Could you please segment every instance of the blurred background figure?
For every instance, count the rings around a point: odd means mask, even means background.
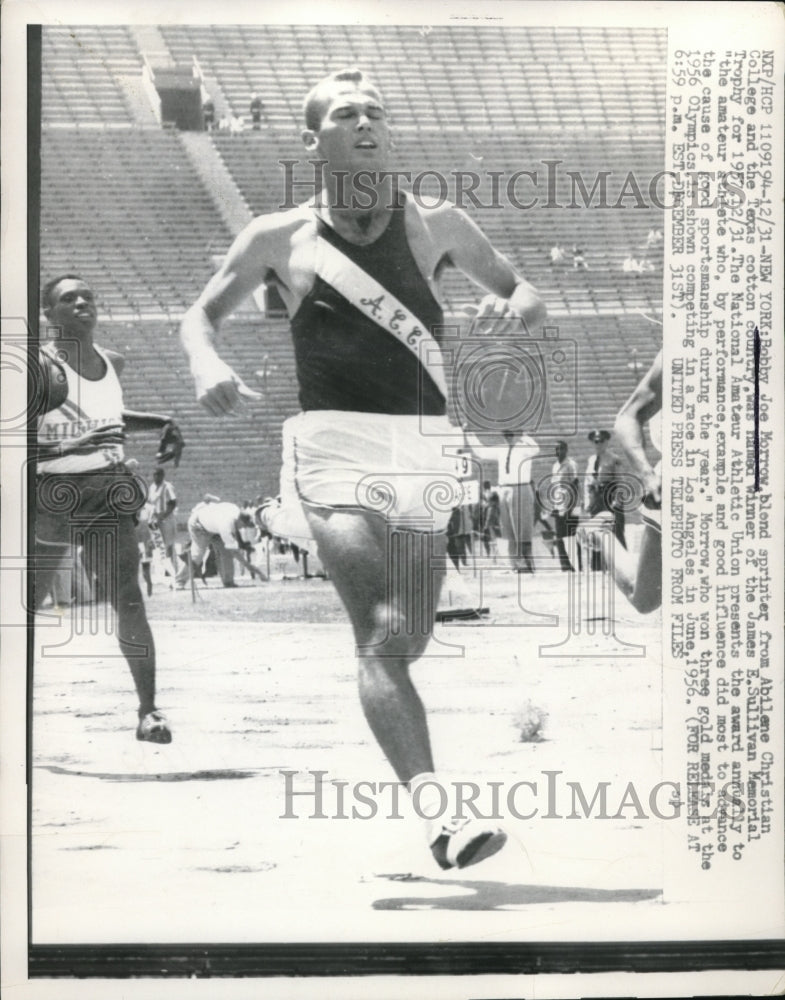
[[[608,430],[594,430],[588,434],[588,440],[594,444],[595,454],[588,459],[583,482],[583,515],[587,518],[593,518],[606,511],[613,515],[615,537],[625,548],[625,515],[620,499],[621,478],[624,474],[621,460],[609,446],[611,435]],[[593,552],[591,569],[596,570],[601,569],[601,561],[599,552]]]
[[[491,556],[495,563],[498,553],[498,540],[501,535],[500,504],[498,492],[492,488],[489,480],[484,480],[481,498],[478,508],[478,529],[486,556]]]
[[[578,469],[575,462],[568,454],[569,449],[566,441],[557,441],[555,448],[555,461],[552,467],[548,492],[551,498],[550,509],[554,524],[554,541],[562,571],[573,572],[574,567],[567,550],[567,546],[573,547],[578,521],[573,509],[578,506],[579,498]],[[581,570],[581,557],[580,550],[577,546],[573,557]]]
[[[147,504],[149,508],[149,529],[152,535],[152,540],[161,550],[166,568],[166,576],[171,575],[173,583],[178,571],[174,547],[177,530],[175,516],[177,501],[173,484],[166,479],[165,470],[160,466],[154,470],[153,481],[148,488]]]
[[[197,504],[188,519],[188,529],[190,540],[190,559],[195,577],[200,577],[205,557],[211,547],[215,554],[218,573],[224,587],[235,587],[234,562],[238,561],[248,569],[252,577],[263,578],[261,573],[252,565],[242,550],[240,532],[242,528],[255,525],[252,515],[241,511],[238,505],[230,502],[210,499]]]
[[[202,105],[204,127],[206,131],[212,131],[215,127],[216,122],[215,115],[215,107],[212,99],[208,97]]]
[[[532,481],[532,461],[539,453],[539,446],[534,439],[526,435],[507,430],[503,432],[508,447],[499,463],[499,484],[498,491],[501,535],[507,541],[510,564],[516,572],[533,573],[532,541],[535,519],[535,499]]]
[[[250,116],[253,130],[261,130],[261,126],[263,105],[262,102],[256,93],[252,93],[249,108]]]

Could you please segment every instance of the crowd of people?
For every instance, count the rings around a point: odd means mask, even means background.
[[[583,549],[588,548],[591,570],[601,570],[603,565],[598,549],[578,529],[591,521],[597,526],[606,514],[616,539],[625,549],[625,509],[629,504],[629,472],[617,449],[611,446],[612,433],[607,430],[593,430],[586,437],[595,447],[582,474],[569,452],[569,444],[564,441],[556,442],[552,463],[546,473],[539,445],[529,435],[508,433],[505,447],[478,447],[475,456],[476,468],[494,468],[495,478],[483,480],[477,503],[455,508],[448,526],[448,552],[456,569],[467,566],[469,556],[490,558],[494,563],[505,555],[512,570],[521,574],[551,569],[550,563],[556,558],[561,569],[570,572],[583,569]],[[540,539],[538,559],[535,552],[535,539]]]

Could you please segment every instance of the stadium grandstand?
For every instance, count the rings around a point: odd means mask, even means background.
[[[41,140],[41,277],[76,270],[96,289],[101,315],[100,342],[126,355],[125,394],[130,407],[174,412],[188,443],[177,477],[181,519],[205,491],[236,499],[278,492],[281,422],[298,409],[287,319],[264,291],[223,327],[221,353],[265,399],[229,423],[213,420],[197,406],[177,333],[179,315],[192,303],[241,227],[254,215],[274,210],[291,198],[282,161],[300,160],[301,98],[320,76],[345,65],[360,65],[378,82],[391,109],[398,166],[418,177],[431,170],[451,179],[448,198],[463,184],[464,207],[543,295],[550,312],[548,335],[575,344],[575,363],[554,392],[554,410],[575,403],[575,459],[582,462],[590,449],[585,430],[608,426],[659,348],[662,295],[661,247],[648,238],[662,227],[662,212],[652,202],[649,182],[663,166],[666,36],[659,30],[597,28],[304,26],[81,26],[43,28]],[[180,73],[215,109],[216,125],[245,118],[245,129],[178,127],[162,113],[155,73]],[[458,274],[446,272],[443,291],[449,317],[457,317],[479,294]],[[127,449],[150,470],[156,437],[136,436]],[[254,92],[262,100],[261,128],[250,129],[248,106]],[[540,429],[543,434],[571,433],[552,412]],[[647,268],[633,273],[622,265],[631,252],[646,260]],[[441,193],[435,173],[423,179],[422,194]],[[494,204],[488,178],[501,177],[502,197]],[[502,185],[520,171],[537,172],[537,181],[521,174],[512,192]],[[482,178],[473,199],[468,193],[472,173]],[[564,247],[565,260],[554,265],[552,247]],[[294,176],[308,179],[307,163]]]

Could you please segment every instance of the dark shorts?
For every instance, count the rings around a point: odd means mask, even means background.
[[[37,476],[36,491],[35,535],[38,543],[54,545],[71,545],[74,530],[80,531],[105,526],[109,529],[113,524],[134,527],[137,513],[146,502],[147,492],[144,483],[126,470],[122,465],[110,470],[73,474],[45,474]]]

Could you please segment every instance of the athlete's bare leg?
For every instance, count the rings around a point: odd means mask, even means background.
[[[70,546],[58,543],[50,543],[36,536],[35,543],[35,558],[33,564],[34,571],[32,579],[33,585],[33,606],[36,611],[40,610],[44,600],[53,592],[55,576],[61,566],[65,567],[69,562]]]
[[[396,540],[408,548],[403,587],[390,586],[389,525],[379,514],[355,510],[329,510],[322,508],[306,508],[307,521],[318,546],[319,556],[349,613],[358,649],[359,689],[362,708],[376,739],[401,782],[409,782],[415,775],[434,771],[425,710],[409,675],[409,666],[422,655],[430,638],[435,608],[444,576],[445,535],[401,531]],[[432,592],[426,595],[425,574],[430,574]],[[397,589],[406,598],[405,607],[391,590]]]
[[[106,526],[87,540],[84,549],[86,563],[95,575],[101,591],[110,601],[117,615],[117,634],[121,650],[128,663],[139,699],[139,714],[140,718],[155,710],[155,648],[139,584],[139,556],[132,519],[123,517],[116,522]]]
[[[144,580],[148,597],[152,596],[153,589],[152,574],[152,544],[147,542],[138,544],[140,567],[143,580]]]
[[[637,557],[631,554],[620,542],[613,532],[606,530],[600,531],[602,559],[604,566],[611,566],[616,584],[637,611],[647,615],[661,606],[662,583],[661,532],[654,527],[647,524],[644,528],[640,551]]]
[[[141,567],[142,576],[145,582],[148,597],[152,595],[153,589],[151,570],[151,563],[147,560],[142,560]]]
[[[304,508],[320,557],[351,617],[359,655],[359,689],[362,707],[372,731],[400,781],[408,785],[413,797],[424,790],[428,796],[433,790],[435,777],[425,710],[409,676],[409,666],[423,653],[431,636],[435,607],[443,583],[446,542],[444,535],[392,529],[381,515],[358,511],[332,511],[321,508]],[[503,847],[507,836],[496,824],[477,820],[442,820],[440,812],[425,813],[427,839],[434,858],[442,868],[462,868],[488,858]]]

